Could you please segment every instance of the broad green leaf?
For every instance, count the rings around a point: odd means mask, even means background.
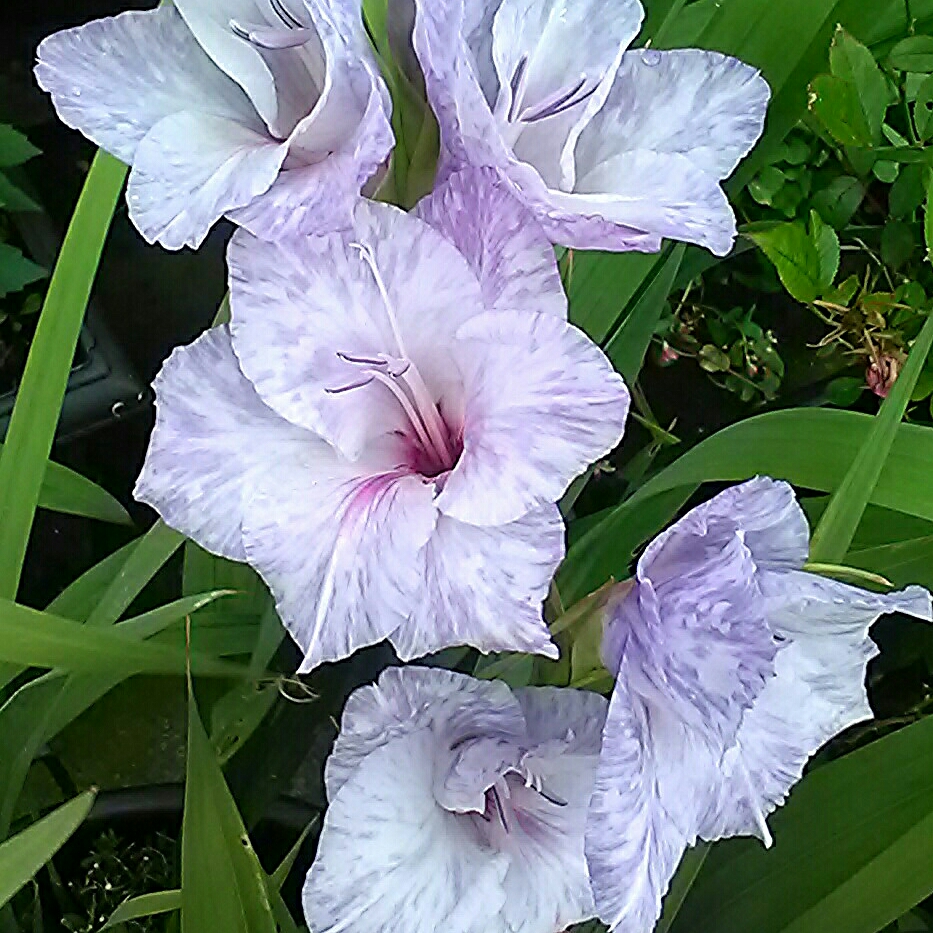
[[[621,579],[627,574],[632,552],[666,525],[700,483],[711,481],[743,481],[759,473],[790,481],[801,487],[830,493],[841,482],[875,421],[870,415],[830,409],[791,409],[754,416],[724,429],[696,446],[644,484],[635,495],[610,511],[572,544],[557,580],[568,605],[604,583],[611,576]],[[901,423],[870,500],[874,504],[933,521],[933,485],[929,481],[929,465],[933,460],[933,428]]]
[[[882,232],[881,243],[881,253],[882,259],[886,266],[893,271],[897,271],[911,258],[917,245],[911,225],[902,221],[892,220],[885,224]]]
[[[881,137],[881,129],[890,99],[887,83],[871,51],[840,26],[836,31],[830,51],[830,66],[833,75],[850,83],[855,87],[864,123],[870,134],[870,143],[878,143]]]
[[[189,685],[188,762],[181,846],[182,893],[181,898],[181,933],[204,933],[210,929],[227,933],[278,933],[266,879],[199,716],[192,691]]]
[[[674,933],[703,930],[727,933],[876,933],[933,891],[933,717],[929,717],[812,772],[793,790],[787,803],[769,819],[776,845],[769,851],[753,840],[730,840],[713,846],[672,927]]]
[[[49,285],[43,309],[26,364],[0,460],[0,597],[16,598],[23,561],[51,447],[82,321],[103,247],[127,168],[112,157],[100,151],[94,160],[70,224]]]
[[[933,36],[927,35],[915,35],[904,39],[896,44],[888,55],[888,64],[893,68],[901,71],[917,73],[928,73],[933,72]]]
[[[23,255],[21,251],[12,245],[0,242],[0,298],[4,297],[11,293],[19,292],[28,285],[47,277],[48,271]]]
[[[926,79],[918,90],[914,106],[914,122],[918,134],[923,142],[933,138],[933,76]],[[923,161],[929,164],[929,154],[925,150],[921,154]]]
[[[918,163],[907,164],[899,175],[897,180],[893,185],[889,193],[889,210],[892,217],[903,218],[915,211],[923,203],[926,191],[924,166]]]
[[[822,290],[822,268],[821,257],[816,245],[803,223],[796,222],[746,227],[742,232],[756,243],[774,265],[783,284],[792,297],[803,303],[809,303],[818,298]]]
[[[96,795],[96,791],[89,791],[68,802],[15,836],[0,844],[0,907],[6,904],[49,860],[71,836],[86,818],[93,804]]]
[[[570,321],[585,331],[595,342],[602,344],[624,316],[627,309],[644,289],[652,274],[657,274],[664,261],[664,256],[634,252],[620,254],[599,252],[572,251],[567,286]]]
[[[928,536],[897,541],[872,547],[867,547],[851,550],[846,557],[847,564],[881,575],[898,587],[914,583],[933,590],[933,532]]]
[[[7,124],[0,124],[0,168],[7,168],[21,164],[40,154],[40,150],[31,143],[26,136]]]
[[[20,665],[50,668],[60,668],[77,672],[182,673],[186,667],[185,653],[170,647],[137,641],[119,631],[84,625],[0,598],[0,660]],[[195,672],[204,675],[236,677],[244,673],[243,668],[211,657],[192,653],[191,666]]]
[[[676,244],[666,251],[660,264],[653,269],[646,281],[644,290],[616,331],[608,340],[605,347],[606,353],[616,369],[630,385],[637,379],[683,257],[685,248],[684,244]]]
[[[129,899],[118,907],[104,925],[100,929],[100,933],[129,921],[180,910],[181,904],[181,890],[168,890],[140,895]]]

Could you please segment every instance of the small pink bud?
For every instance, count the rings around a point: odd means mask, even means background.
[[[887,355],[882,355],[874,358],[866,372],[866,382],[869,388],[879,397],[886,398],[890,390],[893,386],[898,376],[900,363],[897,358]]]
[[[662,350],[659,359],[660,365],[664,366],[672,363],[679,359],[679,353],[665,341],[662,346]]]

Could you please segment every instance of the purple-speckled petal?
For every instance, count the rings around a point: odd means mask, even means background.
[[[651,933],[660,914],[661,902],[686,847],[695,843],[699,809],[704,805],[715,770],[715,758],[702,733],[687,727],[670,708],[646,704],[628,687],[630,668],[626,657],[610,703],[585,833],[585,852],[598,916],[617,933]]]
[[[902,612],[926,621],[933,621],[930,593],[916,585],[894,594],[875,594],[846,584],[799,571],[779,572],[767,571],[761,577],[771,627],[784,643],[776,659],[775,676],[745,716],[734,747],[724,756],[717,802],[699,830],[704,839],[736,835],[756,835],[770,844],[765,817],[783,803],[791,787],[799,780],[807,761],[824,743],[851,725],[872,716],[865,689],[866,667],[878,650],[867,631],[882,613]]]
[[[381,674],[377,684],[357,689],[345,705],[337,741],[324,769],[328,798],[332,799],[368,755],[397,737],[429,727],[439,736],[439,745],[446,741],[447,747],[471,736],[491,733],[523,736],[525,725],[521,708],[509,688],[503,682],[479,680],[460,673],[438,669],[411,666],[403,668],[389,668]]]
[[[352,233],[269,244],[240,233],[231,243],[228,258],[231,275],[232,329],[235,349],[243,368],[266,402],[290,420],[320,433],[351,458],[358,457],[371,437],[403,429],[405,419],[396,401],[382,384],[375,383],[345,392],[333,392],[360,379],[360,366],[344,359],[375,359],[380,353],[415,364],[441,407],[462,407],[462,399],[448,397],[452,375],[450,352],[456,327],[484,308],[478,282],[457,250],[424,222],[388,205],[360,203]],[[354,242],[368,247],[387,292],[391,315],[372,271]],[[392,315],[396,320],[403,347],[392,330]]]
[[[542,606],[552,578],[564,554],[564,526],[557,507],[552,504],[505,525],[480,527],[439,515],[436,528],[424,552],[425,576],[409,617],[389,638],[401,658],[410,659],[444,647],[469,644],[484,652],[519,651],[557,658],[558,653],[544,621]]]
[[[146,135],[137,148],[127,187],[127,200],[132,221],[148,243],[158,242],[166,248],[199,247],[213,225],[226,213],[249,203],[272,185],[287,154],[286,147],[236,121],[201,113],[183,111],[164,118]]]
[[[240,87],[218,70],[198,45],[173,6],[167,5],[147,12],[128,12],[57,33],[45,39],[38,48],[35,72],[39,85],[49,93],[61,120],[125,162],[131,162],[141,140],[162,119],[183,110],[223,117],[262,128],[250,103]]]
[[[462,326],[457,333],[465,389],[464,452],[438,499],[438,506],[446,515],[475,524],[497,524],[515,520],[530,509],[557,501],[571,481],[589,464],[611,451],[622,438],[630,398],[624,383],[601,351],[580,330],[548,313],[493,312],[477,316]]]
[[[222,327],[207,332],[189,346],[174,350],[154,383],[156,394],[156,421],[144,465],[135,489],[135,497],[157,509],[167,524],[183,532],[211,552],[239,561],[247,559],[240,534],[245,501],[257,477],[267,469],[267,458],[292,457],[295,451],[307,449],[309,456],[332,457],[325,444],[309,433],[290,424],[265,406],[242,374],[232,350],[228,328]]]
[[[467,169],[451,176],[418,204],[415,213],[455,245],[479,280],[487,309],[499,311],[531,311],[552,313],[566,320],[567,305],[552,246],[529,210],[509,190],[493,169]]]
[[[323,475],[312,462],[280,459],[267,461],[265,473],[256,478],[246,505],[242,526],[246,556],[269,586],[284,624],[306,656],[299,669],[305,672],[325,662],[345,658],[360,648],[380,642],[404,620],[424,572],[420,552],[434,529],[436,513],[430,488],[419,478],[373,463],[358,463]]]
[[[305,888],[305,908],[311,929],[360,931],[455,930],[465,933],[551,933],[593,916],[594,907],[583,854],[583,834],[606,703],[600,696],[550,688],[524,690],[517,699],[503,683],[488,683],[448,671],[419,668],[397,668],[384,672],[376,686],[361,688],[349,701],[327,773],[329,805],[316,860]],[[535,719],[534,729],[527,730],[523,708]]]
[[[372,752],[341,787],[327,809],[315,860],[304,887],[303,904],[310,929],[323,933],[403,933],[414,930],[448,930],[460,933],[507,933],[499,915],[506,898],[502,884],[511,862],[505,852],[494,852],[480,840],[469,818],[446,811],[435,803],[433,792],[437,740],[430,730],[424,729],[397,738]]]

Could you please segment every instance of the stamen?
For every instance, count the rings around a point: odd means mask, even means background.
[[[567,806],[567,801],[561,799],[548,793],[539,787],[537,790],[538,794],[546,800],[556,806],[561,807]]]
[[[407,396],[393,379],[384,373],[375,371],[371,373],[373,379],[386,386],[399,402],[413,427],[418,435],[419,439],[426,450],[433,452],[436,457],[441,453],[434,447],[418,413]]]
[[[490,789],[495,803],[499,818],[506,833],[511,832],[505,814],[504,810],[497,788],[494,786]]]
[[[598,81],[594,82],[592,86],[581,94],[578,93],[585,87],[587,80],[585,75],[580,78],[577,84],[568,90],[560,90],[537,106],[531,107],[522,112],[519,118],[521,122],[532,123],[560,114],[583,102],[595,93],[599,85]]]
[[[339,351],[335,354],[341,359],[349,363],[376,366],[388,366],[388,361],[383,358],[372,358],[353,355]]]
[[[303,28],[303,24],[286,8],[281,0],[269,0],[272,9],[283,23],[290,28]]]
[[[340,394],[369,385],[375,378],[375,374],[369,374],[357,381],[344,386],[336,387],[328,387],[324,389],[325,393],[335,395]]]
[[[527,70],[528,62],[528,55],[524,54],[519,61],[514,72],[510,82],[511,94],[511,98],[510,105],[507,117],[509,123],[514,122],[516,113],[519,107],[521,94],[524,88],[524,78]]]
[[[386,310],[390,325],[399,350],[400,356],[404,358],[408,358],[398,324],[392,303],[389,297],[386,286],[376,263],[372,249],[367,245],[360,243],[351,243],[350,246],[358,250],[363,260],[369,268],[373,276]]]
[[[249,32],[241,26],[239,24],[236,20],[230,19],[228,23],[230,29],[234,34],[236,36],[244,41],[250,42],[251,41]]]

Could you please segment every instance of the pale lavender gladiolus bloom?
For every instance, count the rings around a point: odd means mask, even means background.
[[[348,700],[340,733],[325,773],[329,804],[316,856],[303,891],[309,928],[317,933],[435,933],[554,933],[595,914],[584,857],[583,834],[607,702],[593,692],[547,687],[511,690],[504,684],[430,668],[392,668],[383,673],[377,685],[360,689]]]
[[[761,135],[769,94],[768,85],[755,69],[722,54],[691,49],[674,51],[626,50],[639,32],[644,10],[636,0],[391,0],[397,6],[417,5],[412,41],[441,130],[443,166],[448,169],[467,164],[497,168],[534,214],[554,242],[577,248],[655,251],[665,237],[699,244],[722,256],[730,250],[736,232],[735,219],[719,182],[729,176]]]
[[[587,828],[586,851],[599,918],[624,933],[650,933],[659,915],[662,898],[685,849],[697,841],[752,834],[771,844],[766,817],[783,802],[812,754],[841,730],[872,715],[864,687],[867,664],[878,652],[867,631],[881,614],[898,611],[931,621],[931,594],[917,586],[883,596],[800,570],[808,557],[808,525],[790,486],[764,477],[729,489],[695,509],[652,542],[638,563],[635,585],[609,615],[603,649],[606,666],[616,674]]]
[[[132,167],[126,194],[131,218],[144,237],[169,249],[200,245],[212,225],[224,215],[263,238],[323,232],[349,227],[358,193],[386,159],[394,142],[389,120],[390,99],[370,53],[357,0],[176,0],[155,10],[125,13],[51,35],[40,44],[35,74],[40,85],[50,93],[60,119]]]
[[[173,353],[156,382],[158,416],[136,495],[154,506],[168,522],[214,553],[253,564],[270,586],[285,624],[306,655],[303,671],[387,638],[404,660],[463,643],[484,651],[517,650],[557,656],[540,608],[564,549],[563,526],[556,502],[576,475],[619,443],[628,409],[628,391],[599,348],[569,322],[552,248],[529,216],[486,172],[457,174],[419,206],[420,219],[389,205],[360,201],[352,232],[271,244],[239,231],[230,247],[232,323]]]

